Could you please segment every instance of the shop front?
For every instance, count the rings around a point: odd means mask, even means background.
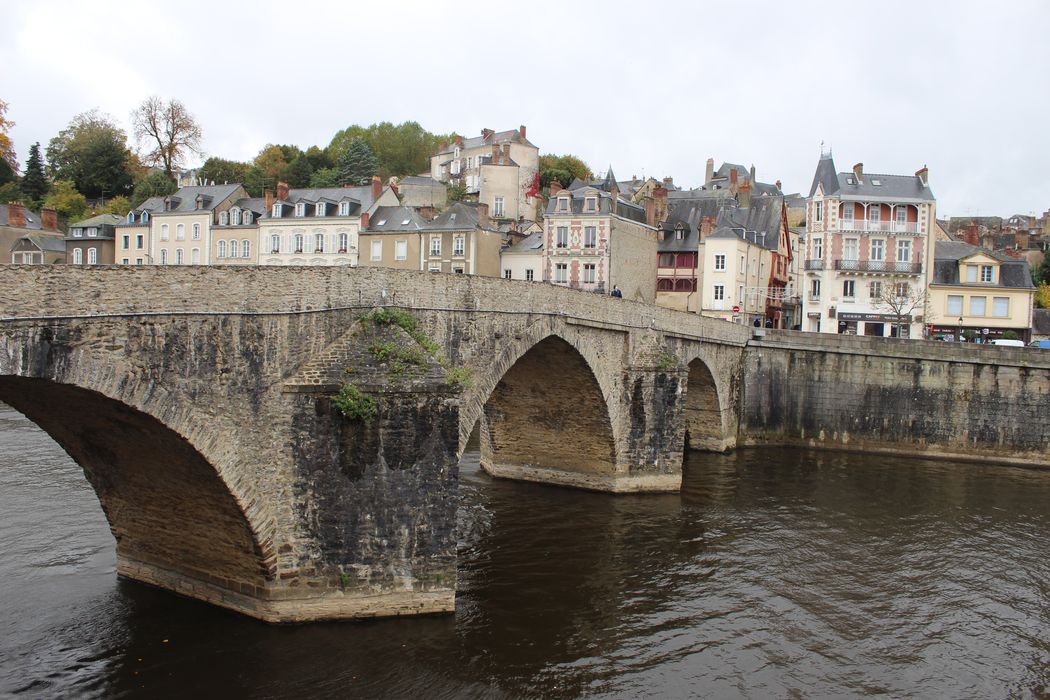
[[[882,337],[909,337],[909,327],[912,320],[910,314],[900,317],[890,314],[840,312],[837,316],[839,334],[860,335]]]
[[[932,325],[930,338],[938,340],[985,343],[1004,338],[1018,339],[1028,343],[1031,339],[1031,329],[1008,328],[987,326],[977,326],[962,324],[953,325]]]

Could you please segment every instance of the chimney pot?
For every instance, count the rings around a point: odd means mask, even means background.
[[[279,201],[283,201],[287,200],[289,191],[289,187],[287,183],[283,182],[278,182],[276,188],[276,199]]]
[[[522,124],[519,128],[520,141],[524,143],[527,139],[526,138],[526,126]]]
[[[562,185],[556,178],[550,182],[549,189],[549,195],[552,197],[563,189]]]
[[[42,230],[58,230],[58,226],[57,213],[55,209],[45,207],[41,209],[40,213]]]
[[[264,196],[265,208],[267,213],[272,209],[274,201],[274,195],[272,191],[267,188],[264,192]]]
[[[24,205],[17,203],[8,204],[8,225],[12,227],[25,228],[26,226],[26,214]]]
[[[736,168],[731,168],[730,173],[730,184],[735,186],[738,182],[738,174]]]
[[[360,230],[368,230],[370,221],[369,220],[369,216],[368,212],[362,212],[360,219]]]
[[[381,179],[377,175],[373,175],[371,181],[371,193],[373,201],[379,198],[382,192],[383,187]]]
[[[775,185],[777,190],[780,191],[782,190],[782,184],[780,180],[776,180]]]
[[[863,163],[856,163],[853,167],[853,172],[856,178],[859,184],[863,179]]]

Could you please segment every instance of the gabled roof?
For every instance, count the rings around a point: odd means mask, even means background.
[[[959,262],[976,254],[982,254],[999,261],[1000,276],[995,284],[982,284],[978,286],[994,288],[996,287],[1034,289],[1028,262],[1024,259],[1015,259],[993,251],[959,241],[938,241],[935,243],[933,284],[965,286],[976,286],[972,283],[961,283],[959,277]]]
[[[503,254],[528,254],[541,255],[544,245],[544,232],[533,232],[517,243],[502,250]]]
[[[61,253],[65,253],[66,249],[65,239],[60,235],[49,235],[45,233],[32,233],[23,236],[16,240],[15,245],[22,241],[27,241],[40,250],[46,252]]]
[[[699,245],[699,228],[704,218],[717,218],[724,207],[733,200],[725,198],[703,197],[678,202],[670,206],[667,218],[661,225],[663,240],[658,242],[658,252],[696,251]],[[685,232],[681,240],[677,239],[676,231],[680,228]]]
[[[375,212],[371,215],[366,233],[405,232],[411,232],[420,231],[427,222],[412,207],[388,206],[381,206],[376,208]]]
[[[870,173],[864,172],[859,179],[853,172],[835,172],[833,158],[829,155],[820,157],[809,196],[815,194],[818,184],[822,186],[825,195],[834,194],[844,199],[862,198],[867,199],[920,201],[933,201],[935,197],[928,184],[915,174],[911,176]]]
[[[235,183],[212,186],[189,186],[179,188],[171,197],[171,202],[177,202],[175,207],[167,211],[163,206],[156,213],[185,213],[197,211],[210,211],[234,194],[242,185]],[[202,209],[196,209],[196,202],[198,195],[204,198]]]
[[[243,198],[235,201],[232,205],[232,207],[236,207],[242,210],[246,210],[251,211],[258,216],[260,216],[264,213],[265,207],[265,198]]]
[[[749,241],[769,250],[779,249],[783,207],[783,196],[752,198],[748,208],[725,207],[720,213],[717,227],[711,236],[715,238],[726,237],[733,237]]]
[[[114,226],[124,221],[124,218],[114,214],[100,214],[93,217],[70,224],[70,228],[77,228],[100,227],[104,225],[109,225]]]
[[[526,138],[523,142],[519,129],[512,129],[500,132],[494,132],[487,137],[479,136],[467,138],[463,138],[460,148],[465,150],[477,148],[493,144],[502,143],[522,143],[529,146],[536,147]],[[453,152],[456,144],[452,142],[439,152],[439,155]]]
[[[425,225],[424,229],[428,231],[461,230],[467,230],[479,227],[479,213],[477,207],[463,202],[455,202],[433,220]]]
[[[26,222],[25,226],[21,228],[37,230],[41,229],[41,222],[39,216],[25,208],[25,216]],[[9,222],[9,206],[5,204],[0,206],[0,226],[12,226]]]
[[[571,214],[610,214],[645,224],[645,211],[643,207],[619,197],[614,199],[610,193],[592,186],[583,186],[575,189],[563,190],[550,197],[545,211],[547,216],[563,216]],[[585,200],[587,196],[598,196],[598,212],[584,212]],[[557,212],[557,202],[563,193],[570,197],[570,212]]]

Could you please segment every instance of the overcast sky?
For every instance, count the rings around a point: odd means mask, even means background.
[[[180,99],[203,125],[206,154],[249,161],[266,143],[327,144],[336,131],[352,123],[415,120],[433,132],[475,135],[484,127],[500,130],[524,125],[541,152],[578,154],[597,172],[612,164],[618,178],[672,175],[677,185],[701,185],[707,157],[756,166],[759,181],[782,180],[785,191],[808,193],[822,141],[832,148],[839,171],[861,160],[867,172],[910,174],[927,163],[940,215],[1040,213],[1050,207],[1050,40],[1050,3],[1044,1],[904,2],[578,2],[329,2],[155,2],[38,0],[5,3],[4,39],[0,44],[0,98],[8,102],[15,148],[22,163],[32,142],[46,143],[76,114],[96,107],[128,125],[130,111],[148,95]]]

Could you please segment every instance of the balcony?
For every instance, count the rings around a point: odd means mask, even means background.
[[[839,231],[850,232],[871,232],[919,234],[919,224],[916,222],[876,221],[861,219],[848,220],[844,219],[839,219]]]
[[[834,269],[840,271],[898,274],[922,274],[922,263],[868,260],[864,261],[841,259],[834,261]]]
[[[805,261],[805,271],[817,271],[825,269],[825,264],[824,260],[820,259],[810,259]]]

